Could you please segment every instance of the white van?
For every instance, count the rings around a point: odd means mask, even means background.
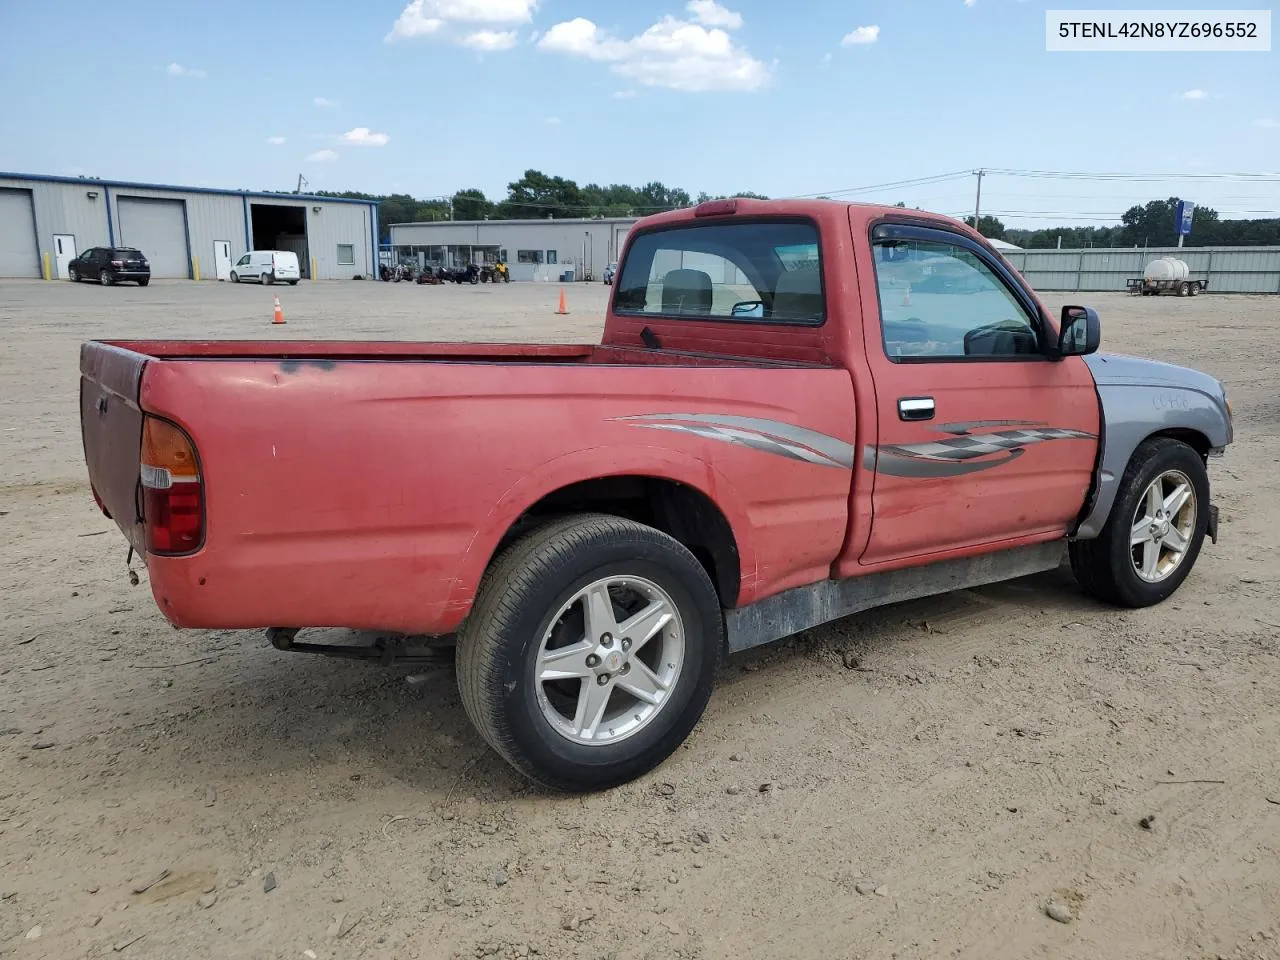
[[[297,255],[291,251],[267,250],[269,251],[252,251],[242,256],[234,265],[230,277],[233,282],[256,280],[264,285],[283,281],[295,286],[300,280],[300,270]]]

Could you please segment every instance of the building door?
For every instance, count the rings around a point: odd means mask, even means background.
[[[185,201],[123,196],[117,200],[121,244],[139,249],[150,262],[152,278],[187,279],[191,278],[191,263],[187,242]]]
[[[68,267],[70,263],[76,256],[76,244],[74,235],[53,234],[55,261],[55,278],[60,279],[68,279]]]
[[[41,276],[40,256],[37,245],[31,191],[0,188],[0,277],[30,278]]]
[[[230,278],[232,262],[229,241],[214,241],[214,253],[215,275],[217,280],[224,281]]]

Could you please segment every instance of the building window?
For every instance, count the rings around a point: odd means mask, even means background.
[[[557,264],[557,250],[547,250],[546,255],[548,264]]]
[[[498,261],[504,263],[508,261],[508,252],[506,248],[500,248],[498,255]]]
[[[540,250],[517,250],[517,263],[539,264],[543,263],[543,252]]]
[[[337,244],[337,261],[338,265],[354,265],[355,261],[354,250],[354,244]]]

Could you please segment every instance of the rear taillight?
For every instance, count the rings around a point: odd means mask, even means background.
[[[119,268],[123,267],[125,264],[125,262],[121,260],[112,260],[111,262],[112,266]]]
[[[147,549],[151,554],[178,555],[192,552],[200,548],[204,533],[204,509],[202,481],[195,449],[191,440],[178,426],[148,415],[144,422],[141,456],[141,476]]]

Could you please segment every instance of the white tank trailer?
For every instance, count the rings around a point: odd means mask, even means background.
[[[1191,278],[1189,266],[1185,261],[1172,257],[1161,257],[1148,263],[1141,278],[1133,278],[1126,281],[1129,292],[1146,296],[1165,294],[1172,294],[1184,297],[1197,295],[1207,289],[1208,280]]]

